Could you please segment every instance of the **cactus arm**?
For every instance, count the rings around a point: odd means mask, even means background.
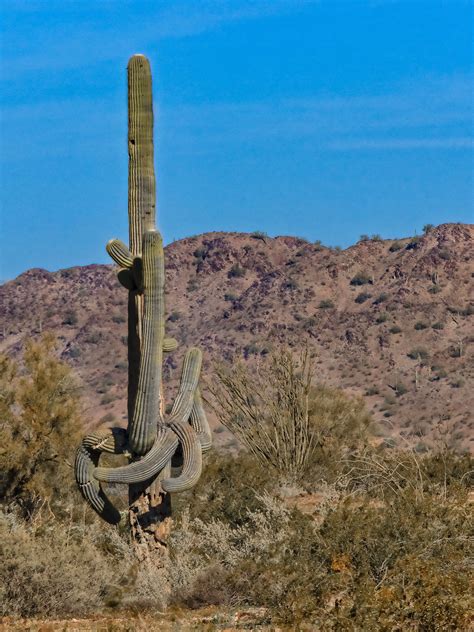
[[[196,432],[187,422],[193,409],[195,393],[198,386],[199,377],[202,361],[202,355],[200,349],[192,348],[187,353],[184,360],[179,391],[173,406],[170,417],[167,423],[179,439],[182,446],[183,456],[183,465],[181,475],[175,478],[168,478],[161,481],[162,488],[168,492],[175,492],[187,490],[194,486],[199,478],[202,470],[202,456],[201,447]]]
[[[164,334],[164,261],[162,239],[160,234],[154,230],[148,230],[143,236],[143,255],[144,311],[142,329],[143,335],[138,384],[132,421],[129,433],[129,444],[132,451],[138,455],[145,455],[156,440],[157,422],[160,418],[160,409],[159,405]]]
[[[153,446],[145,456],[141,459],[124,466],[115,468],[96,467],[93,472],[94,478],[99,481],[118,483],[136,483],[145,481],[151,478],[164,468],[174,453],[178,445],[178,438],[170,429],[160,425],[156,440]]]
[[[177,478],[168,478],[161,481],[162,488],[167,492],[179,492],[187,490],[193,487],[198,481],[202,471],[202,450],[196,432],[189,424],[181,422],[173,422],[169,425],[178,437],[182,446],[183,456],[183,465],[181,473]]]
[[[176,421],[187,422],[192,411],[195,391],[198,386],[199,379],[202,362],[202,352],[197,348],[190,348],[186,354],[184,359],[179,388],[178,393],[173,405],[168,422],[168,425]]]
[[[193,406],[190,417],[190,422],[198,437],[201,447],[202,452],[208,451],[212,445],[212,434],[203,405],[199,388],[196,388],[194,395]]]
[[[121,518],[120,514],[104,493],[98,481],[94,478],[93,473],[99,461],[101,452],[122,453],[124,448],[126,435],[124,430],[120,429],[95,432],[85,437],[76,453],[75,466],[75,475],[78,486],[83,497],[102,519],[111,524],[118,524]]]
[[[116,264],[123,268],[131,268],[133,264],[133,258],[129,250],[125,244],[121,240],[117,239],[111,239],[106,246],[106,251]]]

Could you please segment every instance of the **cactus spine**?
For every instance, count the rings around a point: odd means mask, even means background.
[[[178,394],[168,417],[163,413],[162,370],[163,354],[177,348],[176,340],[165,337],[165,316],[164,293],[165,276],[162,238],[155,225],[155,180],[153,158],[153,118],[151,72],[148,60],[143,55],[135,55],[129,60],[128,73],[129,226],[129,247],[116,238],[108,242],[106,250],[119,267],[118,280],[129,291],[128,312],[128,428],[99,430],[83,438],[76,455],[75,470],[77,483],[86,501],[107,522],[116,524],[123,518],[107,497],[101,486],[103,482],[129,484],[130,489],[131,516],[147,510],[142,501],[156,503],[157,496],[188,489],[198,482],[202,467],[202,453],[211,447],[211,435],[198,387],[202,358],[201,350],[193,348],[186,352]],[[130,462],[126,465],[114,468],[100,467],[100,455],[104,453],[128,454]],[[171,477],[171,460],[180,445],[182,454],[182,467],[178,477]]]

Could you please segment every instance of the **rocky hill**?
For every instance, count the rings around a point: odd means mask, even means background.
[[[240,358],[249,363],[262,362],[274,346],[282,343],[297,350],[308,345],[315,355],[316,380],[364,395],[380,426],[381,434],[412,442],[421,449],[443,430],[448,441],[464,448],[473,448],[474,372],[473,354],[474,274],[474,225],[444,224],[419,237],[396,240],[365,239],[342,251],[293,237],[269,238],[262,234],[210,233],[178,241],[166,247],[168,321],[167,334],[177,338],[181,347],[166,359],[165,376],[171,384],[170,397],[178,376],[183,350],[198,344],[205,353],[204,376],[212,375],[214,363]],[[85,427],[107,422],[123,423],[126,407],[126,291],[118,284],[113,266],[91,265],[51,272],[41,269],[30,270],[0,287],[0,351],[17,355],[23,338],[51,329],[59,338],[63,357],[76,369],[84,385]]]

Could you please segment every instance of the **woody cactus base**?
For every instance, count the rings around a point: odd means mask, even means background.
[[[122,517],[102,488],[102,483],[120,483],[131,485],[130,501],[143,513],[159,518],[159,512],[150,511],[150,498],[157,497],[156,491],[150,495],[149,490],[158,483],[162,503],[166,504],[165,494],[187,490],[197,483],[202,470],[202,452],[211,447],[211,435],[198,387],[202,358],[201,350],[192,347],[185,355],[178,394],[169,415],[164,415],[162,380],[162,355],[177,348],[176,340],[165,337],[164,270],[164,255],[162,239],[155,225],[155,181],[153,159],[153,118],[151,76],[149,61],[143,55],[134,55],[128,63],[129,140],[129,226],[130,248],[118,239],[111,240],[105,249],[119,267],[118,280],[129,291],[128,314],[128,349],[129,371],[128,404],[128,427],[99,430],[86,436],[78,449],[75,464],[76,479],[81,493],[89,504],[103,519],[112,524],[118,524]],[[124,454],[130,459],[127,465],[114,468],[100,467],[101,453]],[[182,463],[178,477],[170,477],[172,459]]]

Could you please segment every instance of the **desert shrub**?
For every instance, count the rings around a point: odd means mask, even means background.
[[[25,344],[23,358],[24,367],[22,373],[14,360],[4,356],[0,358],[0,425],[2,436],[2,449],[0,453],[0,491],[4,503],[15,502],[20,504],[26,513],[32,512],[37,505],[46,502],[54,506],[70,491],[72,484],[71,468],[68,464],[72,460],[78,443],[79,413],[78,386],[69,367],[56,357],[54,337],[46,335],[38,342],[30,340]]]
[[[330,309],[334,307],[334,304],[332,300],[328,299],[325,299],[320,301],[319,306],[320,309]]]
[[[178,311],[175,310],[171,312],[171,313],[168,317],[168,321],[173,322],[177,322],[181,317],[181,313]]]
[[[239,604],[267,608],[267,622],[299,629],[299,625],[325,630],[364,629],[465,629],[470,611],[468,476],[473,459],[446,452],[422,455],[407,451],[367,449],[351,456],[347,461],[345,475],[333,486],[322,488],[311,508],[311,515],[304,515],[298,508],[299,495],[288,497],[276,491],[254,493],[251,506],[239,512],[242,521],[235,525],[232,513],[203,518],[183,512],[171,537],[172,565],[171,575],[175,602],[191,606]],[[237,485],[247,477],[247,462],[232,463],[232,479]],[[215,487],[203,501],[202,510],[207,500],[220,497]],[[231,491],[233,483],[225,481]],[[217,462],[226,458],[216,455]]]
[[[417,330],[423,330],[428,328],[428,324],[426,322],[422,321],[417,321],[414,326],[414,329]]]
[[[316,252],[322,251],[324,247],[322,244],[321,240],[315,240],[313,250]]]
[[[117,324],[120,324],[126,322],[126,318],[124,315],[120,314],[117,314],[112,316],[112,321]]]
[[[360,304],[364,303],[366,301],[372,296],[370,293],[366,292],[362,292],[358,294],[354,300],[355,300],[355,303]]]
[[[199,261],[203,261],[205,258],[207,254],[207,252],[206,248],[202,247],[200,247],[193,252],[193,256]]]
[[[231,268],[228,273],[228,278],[240,278],[245,276],[245,270],[237,263],[235,263]]]
[[[408,391],[408,387],[402,382],[401,381],[397,381],[394,385],[394,389],[397,396],[401,396],[407,393]]]
[[[287,289],[292,291],[297,289],[298,288],[298,284],[296,280],[290,278],[282,284],[282,289]]]
[[[415,347],[408,352],[407,356],[411,359],[424,361],[428,359],[429,357],[429,353],[426,348],[422,347]]]
[[[388,300],[389,296],[387,293],[383,292],[384,293],[379,294],[379,296],[375,299],[374,304],[378,305]]]
[[[78,322],[77,312],[74,310],[67,310],[65,314],[62,323],[71,326],[75,326]]]
[[[0,572],[0,615],[27,617],[50,617],[78,615],[102,611],[106,607],[146,607],[153,610],[164,607],[167,593],[165,570],[149,565],[138,565],[127,540],[119,535],[118,531],[98,522],[79,520],[71,515],[69,520],[62,522],[42,512],[27,522],[15,513],[0,512],[0,537],[2,541]]]
[[[373,241],[379,242],[382,241],[382,238],[380,234],[374,234],[369,238]]]
[[[429,287],[428,290],[431,294],[436,294],[442,291],[442,288],[438,285],[433,285]]]
[[[364,271],[360,271],[351,279],[350,284],[354,286],[358,286],[366,284],[371,284],[372,282],[372,276],[368,274],[368,273]]]
[[[423,232],[424,234],[428,234],[430,232],[434,229],[434,225],[428,223],[423,226]]]
[[[400,241],[394,241],[389,248],[390,253],[391,252],[394,252],[398,251],[402,249],[403,245]]]
[[[366,242],[370,240],[370,239],[369,235],[365,234],[361,234],[363,235],[360,235],[359,240],[361,242]]]
[[[413,250],[417,248],[421,242],[421,238],[419,237],[412,237],[406,247],[406,250]]]
[[[230,302],[237,300],[237,295],[233,293],[225,293],[224,296],[224,300]]]
[[[376,319],[376,323],[379,324],[385,323],[389,318],[389,315],[385,312],[383,312],[378,315]]]
[[[436,330],[440,330],[444,329],[444,325],[443,323],[438,321],[439,322],[435,322],[432,326],[432,329]]]
[[[390,333],[393,334],[397,334],[402,332],[402,328],[397,325],[393,325],[389,330]]]

